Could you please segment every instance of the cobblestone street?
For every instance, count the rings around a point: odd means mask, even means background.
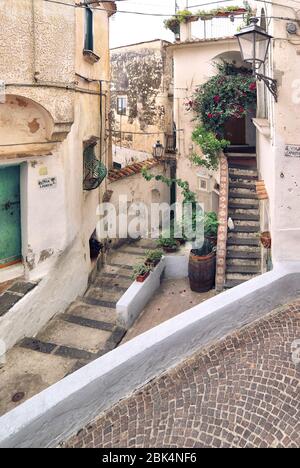
[[[64,445],[68,447],[181,447],[247,447],[251,448],[276,447],[300,447],[300,409],[299,386],[300,369],[292,355],[292,345],[296,339],[300,338],[300,301],[276,311],[264,319],[246,328],[187,360],[183,363],[147,385],[137,393],[116,405],[99,419],[82,430]]]

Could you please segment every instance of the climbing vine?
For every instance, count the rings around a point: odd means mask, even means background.
[[[174,184],[181,188],[182,192],[183,199],[183,203],[197,203],[196,198],[196,194],[190,190],[188,182],[181,179],[176,179],[168,178],[162,175],[155,175],[151,174],[147,168],[143,168],[142,170],[142,174],[145,179],[145,180],[150,181],[154,179],[157,181],[160,181],[164,183],[168,186],[170,187]]]

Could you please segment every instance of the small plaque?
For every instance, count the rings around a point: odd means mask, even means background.
[[[298,145],[286,145],[285,150],[285,157],[298,158],[300,158],[300,144]]]
[[[47,177],[49,178],[45,178],[38,181],[39,186],[41,189],[52,188],[56,188],[57,186],[57,178],[55,177]]]
[[[2,80],[0,80],[0,104],[2,103],[3,105],[6,101],[6,97],[5,82]]]

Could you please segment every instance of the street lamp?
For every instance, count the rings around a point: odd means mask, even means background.
[[[153,157],[156,159],[161,159],[163,157],[164,151],[164,147],[159,140],[158,140],[154,146],[153,147]]]
[[[249,26],[242,28],[240,32],[235,35],[238,39],[242,58],[244,61],[252,65],[253,73],[259,81],[263,81],[274,97],[277,103],[278,98],[278,94],[277,81],[256,71],[266,62],[270,45],[272,38],[265,30],[258,25],[259,19],[257,18],[251,18]]]

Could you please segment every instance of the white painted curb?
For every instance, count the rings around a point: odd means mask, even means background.
[[[9,413],[0,418],[0,447],[28,448],[33,447],[54,447],[92,421],[104,411],[152,379],[205,346],[260,318],[275,308],[292,300],[300,295],[300,264],[277,264],[274,270],[204,302],[139,336],[102,357],[37,395]]]
[[[127,329],[131,327],[131,326],[139,316],[155,293],[160,288],[161,278],[165,268],[165,257],[163,257],[159,263],[144,282],[145,283],[139,283],[135,281],[121,298],[117,304],[116,308],[117,312],[117,320],[118,324]]]

